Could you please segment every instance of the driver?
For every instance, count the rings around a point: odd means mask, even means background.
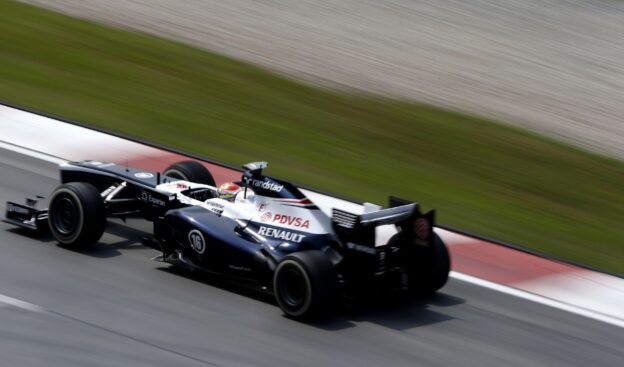
[[[233,182],[228,182],[220,185],[217,190],[218,194],[218,198],[223,199],[229,201],[234,201],[236,197],[236,193],[237,195],[242,190],[241,186]]]

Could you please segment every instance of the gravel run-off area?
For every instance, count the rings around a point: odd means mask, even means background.
[[[442,0],[428,1],[406,0],[227,0],[29,0],[24,2],[40,5],[66,13],[115,25],[139,29],[185,42],[264,66],[304,80],[340,88],[356,89],[397,97],[419,100],[496,118],[568,141],[622,159],[624,154],[624,1],[540,0]]]

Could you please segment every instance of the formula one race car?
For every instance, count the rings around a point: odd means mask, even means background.
[[[433,231],[434,213],[420,214],[417,204],[390,197],[389,209],[377,207],[357,214],[334,208],[325,213],[293,184],[263,175],[266,162],[256,162],[245,165],[241,181],[229,184],[224,193],[218,189],[208,169],[194,160],[174,164],[161,174],[97,161],[65,162],[60,165],[61,183],[49,197],[49,210],[35,209],[36,200],[27,200],[26,205],[8,202],[5,222],[33,230],[49,229],[58,242],[65,246],[80,249],[98,242],[104,232],[108,217],[139,217],[154,222],[153,241],[163,252],[156,260],[196,270],[200,270],[255,285],[274,294],[278,304],[286,315],[297,318],[319,315],[331,310],[339,299],[353,299],[359,295],[374,292],[405,292],[421,294],[435,292],[447,282],[450,266],[449,255],[443,242]],[[395,233],[386,244],[375,244],[377,228],[391,226]]]

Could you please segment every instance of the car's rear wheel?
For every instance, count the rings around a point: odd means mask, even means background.
[[[334,268],[327,256],[319,251],[303,251],[288,255],[280,261],[274,273],[273,288],[278,305],[287,316],[301,319],[321,316],[327,314],[335,306],[338,290],[338,279]]]
[[[427,295],[433,293],[443,287],[447,282],[450,270],[450,257],[446,246],[439,236],[434,234],[432,242],[428,247],[410,243],[401,244],[400,241],[404,241],[400,233],[393,236],[390,240],[388,244],[402,246],[402,258],[404,262],[404,267],[407,272],[409,279],[409,292],[416,295]]]
[[[106,210],[100,193],[95,186],[84,182],[71,182],[59,186],[55,189],[50,198],[48,213],[48,221],[51,232],[57,241],[63,245],[74,248],[85,248],[97,242],[101,237],[106,226]]]
[[[435,292],[444,286],[447,282],[450,270],[450,258],[448,250],[446,246],[439,236],[434,234],[433,241],[429,247],[421,248],[416,253],[417,258],[414,260],[412,268],[409,270],[411,281],[410,289],[416,294],[423,295],[427,295]]]
[[[182,161],[174,164],[167,168],[163,173],[164,176],[170,177],[176,179],[213,186],[216,186],[214,179],[209,170],[203,165],[196,161]]]

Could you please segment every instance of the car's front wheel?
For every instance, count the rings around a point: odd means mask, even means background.
[[[287,316],[300,319],[320,316],[329,312],[336,302],[338,290],[338,279],[334,268],[327,256],[319,251],[302,251],[285,256],[279,263],[274,273],[273,288],[278,305]]]
[[[50,198],[48,213],[48,222],[52,234],[59,243],[68,247],[77,248],[85,248],[97,242],[103,234],[106,224],[106,210],[100,193],[95,186],[84,182],[71,182],[59,186],[55,189]]]

